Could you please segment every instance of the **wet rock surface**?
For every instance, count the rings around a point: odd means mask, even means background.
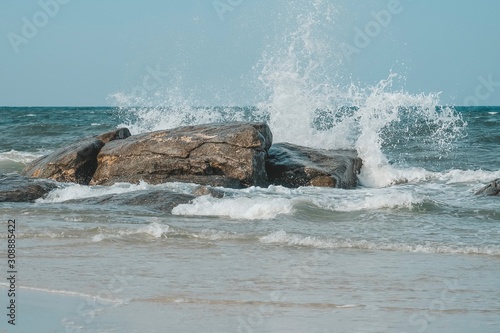
[[[9,174],[7,175],[0,175],[0,202],[33,202],[38,199],[43,197],[51,191],[59,187],[55,182],[49,180],[28,178],[17,174]]]
[[[42,157],[29,164],[20,174],[28,177],[50,179],[61,182],[72,182],[85,185],[89,184],[97,168],[97,156],[103,146],[111,141],[119,139],[123,139],[131,135],[129,130],[122,128],[91,138],[84,139],[70,144],[57,150],[51,154]]]
[[[178,205],[188,203],[196,197],[194,195],[182,194],[173,191],[165,190],[154,190],[150,191],[141,191],[106,195],[97,197],[84,198],[80,199],[75,199],[64,201],[65,204],[114,205],[136,206],[155,211],[160,211],[166,213],[171,213],[172,209]]]
[[[118,182],[138,183],[144,181],[150,184],[157,184],[169,182],[185,182],[214,187],[241,188],[256,186],[280,185],[293,188],[301,186],[314,186],[344,188],[356,188],[362,163],[355,150],[334,150],[316,149],[288,143],[272,144],[272,134],[267,124],[259,122],[235,122],[188,126],[130,136],[128,129],[121,129],[73,143],[33,162],[23,170],[22,175],[37,178],[45,178],[63,182],[72,182],[85,185],[112,185]]]
[[[500,179],[495,179],[489,184],[485,186],[479,190],[475,193],[476,195],[495,196],[500,196]]]
[[[152,184],[176,181],[196,183],[206,185],[237,188],[251,186],[265,186],[267,179],[265,168],[265,158],[268,150],[272,143],[272,135],[267,124],[261,123],[234,122],[236,123],[220,123],[195,126],[189,126],[132,136],[124,140],[113,141],[105,146],[98,155],[98,167],[90,184],[109,185],[123,181],[136,183],[142,180]]]
[[[266,164],[266,169],[270,183],[293,188],[301,186],[312,186],[346,188],[352,188],[357,186],[357,176],[361,170],[362,163],[355,150],[335,150],[315,149],[296,145],[288,143],[279,143],[272,146],[269,152]]]

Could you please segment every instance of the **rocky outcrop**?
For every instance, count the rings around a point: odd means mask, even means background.
[[[118,182],[124,181],[136,183],[143,180],[151,184],[155,184],[174,181],[191,182],[205,185],[231,187],[235,188],[251,186],[264,186],[268,183],[265,168],[265,158],[268,150],[272,143],[272,135],[268,126],[264,123],[234,122],[236,123],[220,123],[183,127],[132,136],[126,139],[111,142],[103,147],[98,156],[98,167],[90,184],[109,185]]]
[[[326,187],[349,188],[357,186],[357,175],[359,174],[362,163],[355,150],[335,150],[315,149],[296,145],[288,143],[280,143],[272,146],[267,159],[266,166],[269,182],[276,185],[280,185],[293,188],[301,186],[317,186]]]
[[[106,144],[114,140],[123,139],[131,135],[128,129],[122,128],[91,138],[76,142],[57,150],[51,154],[40,158],[32,162],[21,172],[21,175],[36,178],[45,178],[55,180],[61,182],[72,182],[88,185],[97,168],[97,156],[102,147]]]
[[[36,179],[24,177],[16,174],[10,174],[6,175],[0,175],[0,202],[34,202],[35,200],[43,197],[51,191],[58,187],[56,183],[52,181],[41,179]]]
[[[476,195],[497,196],[500,196],[500,179],[496,179],[476,192]]]
[[[355,150],[335,150],[315,149],[287,143],[272,144],[272,134],[266,123],[254,122],[234,122],[188,126],[131,136],[127,129],[121,129],[74,143],[36,161],[26,167],[22,174],[30,177],[47,178],[62,182],[72,182],[88,185],[111,185],[118,182],[127,182],[136,183],[143,181],[152,184],[179,181],[215,187],[238,188],[257,186],[280,185],[293,188],[301,186],[316,186],[346,188],[351,188],[357,186],[357,177],[362,164]]]

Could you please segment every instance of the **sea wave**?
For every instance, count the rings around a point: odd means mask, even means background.
[[[154,222],[136,229],[121,229],[115,230],[105,229],[101,229],[98,234],[92,236],[91,241],[94,242],[100,242],[106,240],[112,240],[123,239],[129,237],[144,237],[155,239],[163,238],[167,238],[168,234],[172,232],[170,226]]]
[[[202,196],[192,201],[194,202],[187,204],[182,204],[174,208],[172,212],[175,215],[200,216],[216,216],[227,217],[235,219],[245,219],[249,220],[264,219],[272,219],[284,214],[289,214],[293,212],[293,201],[286,198],[267,198],[257,197],[249,198],[245,197],[218,199],[207,196]]]
[[[372,250],[378,250],[398,252],[439,254],[455,254],[478,255],[500,256],[500,245],[487,245],[483,246],[471,245],[462,245],[442,244],[427,242],[421,244],[395,243],[380,242],[364,240],[341,239],[323,238],[286,233],[283,229],[258,238],[262,244],[271,244],[289,246],[307,247],[321,249],[349,249]]]
[[[211,241],[236,240],[249,239],[255,238],[254,235],[248,234],[241,234],[219,230],[211,229],[205,229],[196,232],[175,228],[168,225],[154,222],[146,226],[141,227],[137,229],[120,229],[116,230],[108,229],[102,230],[97,234],[91,237],[91,241],[96,243],[99,242],[111,240],[137,240],[141,241],[156,240],[172,238],[182,238],[199,239]]]
[[[347,198],[338,198],[338,200],[331,200],[331,198],[316,198],[311,201],[320,208],[336,211],[349,212],[383,209],[399,209],[397,208],[412,209],[416,205],[423,203],[424,197],[412,192],[397,190],[380,190],[378,191],[364,191],[359,194],[361,195],[350,196]]]
[[[11,151],[4,152],[0,152],[0,162],[5,161],[9,161],[18,163],[27,164],[32,161],[44,155],[44,153],[40,152],[26,152],[14,150],[9,150]]]
[[[110,186],[89,186],[77,184],[66,184],[61,188],[52,191],[44,198],[38,199],[36,203],[58,203],[76,199],[80,199],[103,196],[106,195],[128,193],[138,191],[144,191],[158,189],[168,189],[176,191],[180,193],[191,193],[193,189],[197,185],[186,183],[169,183],[154,185],[149,184],[143,181],[138,184],[126,183],[127,182],[116,183]]]

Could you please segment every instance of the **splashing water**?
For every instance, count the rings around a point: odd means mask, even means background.
[[[120,92],[109,96],[119,108],[119,115],[123,122],[120,126],[125,126],[134,134],[166,129],[183,126],[217,122],[238,121],[248,120],[248,113],[244,108],[238,107],[198,107],[194,98],[186,98],[177,86],[172,89],[164,88],[155,92],[153,96],[146,97],[142,96],[135,96]]]
[[[325,46],[324,35],[317,33],[324,21],[318,18],[320,13],[314,12],[308,15],[300,15],[298,19],[299,27],[286,38],[288,44],[274,51],[271,56],[265,53],[259,78],[269,95],[267,100],[258,104],[259,109],[268,112],[275,142],[285,141],[307,146],[329,149],[356,149],[363,162],[363,166],[360,181],[366,187],[382,187],[419,178],[422,174],[421,170],[409,169],[398,169],[390,164],[384,153],[384,145],[391,144],[405,145],[416,135],[444,155],[452,149],[452,143],[460,137],[465,126],[459,114],[449,107],[439,107],[439,94],[422,94],[414,95],[401,91],[393,91],[392,86],[398,76],[393,73],[373,87],[364,87],[352,84],[347,87],[332,84],[337,81],[328,75],[339,58],[331,55],[332,51]],[[333,62],[334,65],[327,66],[326,62]]]
[[[235,107],[200,107],[194,98],[186,98],[174,81],[174,88],[155,91],[153,96],[137,98],[120,92],[111,96],[120,108],[124,124],[134,133],[165,129],[179,126],[215,122],[262,120],[268,121],[276,142],[289,142],[306,146],[328,149],[356,149],[364,164],[360,178],[362,185],[369,187],[384,187],[392,184],[425,178],[425,170],[413,168],[400,168],[390,162],[384,152],[386,145],[392,148],[403,147],[415,140],[426,143],[440,154],[447,154],[452,148],[452,143],[461,136],[466,125],[452,107],[439,107],[439,94],[410,94],[392,87],[399,78],[394,72],[373,87],[353,84],[342,86],[338,77],[331,77],[342,65],[341,51],[331,47],[337,44],[331,37],[331,30],[334,25],[332,15],[339,13],[325,1],[315,0],[306,11],[301,4],[300,14],[294,15],[296,28],[283,36],[277,36],[279,41],[271,50],[266,50],[255,68],[257,79],[266,97],[253,108]]]

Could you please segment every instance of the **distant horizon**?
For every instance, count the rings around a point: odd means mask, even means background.
[[[116,106],[94,105],[34,105],[32,106],[0,106],[0,108],[66,108],[64,107],[71,108],[155,108],[159,109],[164,108],[174,108],[177,106],[163,106],[159,107],[143,105],[127,106]],[[491,107],[496,108],[500,108],[500,105],[479,105],[475,106],[461,105],[456,105],[440,104],[435,107],[446,107],[469,108],[486,108]],[[239,107],[243,108],[248,107],[259,107],[256,105],[190,105],[190,107],[197,108],[222,107],[220,108],[229,107]]]

